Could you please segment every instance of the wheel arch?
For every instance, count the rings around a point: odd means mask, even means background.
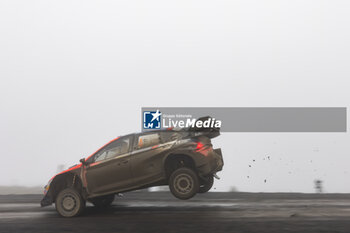
[[[163,167],[166,178],[168,179],[173,171],[180,167],[188,167],[192,169],[196,170],[196,164],[194,159],[189,155],[185,153],[178,153],[174,152],[176,153],[170,153],[164,158],[163,163]]]
[[[82,184],[82,180],[80,178],[76,173],[72,172],[65,172],[67,173],[60,174],[55,177],[54,178],[51,183],[49,193],[51,197],[53,202],[55,202],[55,200],[59,192],[64,189],[70,187],[75,188],[78,192],[82,193],[83,188]]]

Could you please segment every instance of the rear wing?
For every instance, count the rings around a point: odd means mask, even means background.
[[[192,136],[206,136],[210,138],[212,138],[216,137],[220,135],[220,127],[218,126],[217,125],[216,119],[209,116],[205,116],[205,117],[198,118],[193,126],[186,129]]]
[[[207,117],[202,117],[193,122],[193,123],[190,127],[184,128],[169,128],[166,130],[162,130],[161,133],[161,141],[166,142],[178,139],[182,139],[190,137],[194,137],[205,136],[209,138],[213,138],[219,136],[220,134],[220,128],[215,125],[216,119],[209,116],[205,116]],[[197,122],[201,121],[201,123]]]

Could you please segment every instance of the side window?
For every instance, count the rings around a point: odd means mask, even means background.
[[[160,144],[160,137],[158,133],[152,133],[154,134],[150,134],[140,135],[138,138],[136,148],[139,149],[145,148]]]
[[[124,137],[117,140],[111,143],[110,145],[106,146],[106,148],[97,154],[95,155],[94,162],[96,162],[110,159],[126,153],[129,151],[130,143],[130,137],[128,136],[129,137]]]

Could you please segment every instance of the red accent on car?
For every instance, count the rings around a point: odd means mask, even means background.
[[[212,146],[206,145],[202,144],[204,143],[198,142],[197,141],[196,152],[198,152],[205,156],[208,156],[209,152],[212,151]]]
[[[91,163],[90,166],[91,167],[96,165],[100,163],[101,162],[94,162],[96,163]]]
[[[196,151],[197,151],[201,150],[204,146],[205,145],[200,142],[197,142]]]
[[[82,165],[83,164],[79,164],[75,166],[61,172],[57,174],[50,179],[51,180],[56,177],[56,176],[67,172],[81,167]],[[96,151],[84,160],[86,161],[97,152],[104,147],[110,143],[115,141],[119,139],[121,137],[118,137],[114,139],[107,143],[101,147]],[[95,165],[98,163],[94,164]]]
[[[52,177],[50,180],[54,179],[56,176],[70,171],[76,169],[80,168],[82,165],[83,164],[79,164],[75,166],[61,172]]]
[[[58,174],[60,174],[73,170],[81,167],[82,165],[83,164],[79,164],[75,166],[63,171],[60,173]]]
[[[158,145],[154,145],[154,147],[153,145],[151,149],[154,149],[160,146]]]

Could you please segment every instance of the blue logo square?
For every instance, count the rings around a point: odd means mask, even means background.
[[[143,128],[146,129],[160,129],[161,127],[161,111],[160,113],[158,109],[157,111],[144,111],[143,114]]]

